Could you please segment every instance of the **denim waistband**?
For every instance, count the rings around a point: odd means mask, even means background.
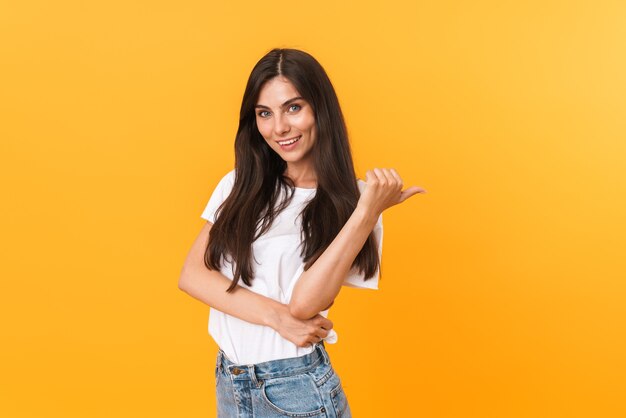
[[[229,360],[220,348],[218,352],[217,364],[219,371],[224,371],[234,380],[251,380],[255,382],[259,379],[270,379],[280,377],[285,377],[306,372],[316,367],[321,362],[330,363],[329,357],[325,349],[323,341],[316,343],[313,351],[303,356],[297,357],[273,360],[255,364],[243,365],[238,365]]]

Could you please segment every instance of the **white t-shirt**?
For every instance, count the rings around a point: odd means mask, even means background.
[[[296,188],[291,203],[275,219],[270,229],[252,244],[254,275],[251,286],[247,286],[240,278],[238,285],[285,304],[289,303],[294,286],[304,270],[304,264],[300,255],[301,235],[301,218],[300,213],[310,199],[314,197],[316,189]],[[302,356],[313,351],[314,347],[299,347],[268,326],[254,324],[229,315],[211,307],[209,317],[208,332],[230,360],[237,364],[254,364],[265,361]],[[233,169],[222,178],[213,192],[200,218],[215,223],[215,211],[231,192],[236,171]],[[354,267],[343,282],[347,287],[378,289],[379,271],[366,282]],[[382,213],[373,231],[377,240],[379,257],[382,253]],[[234,268],[228,261],[224,259],[220,272],[232,280]],[[326,343],[334,343],[338,340],[334,327],[325,339]],[[366,183],[359,178],[358,182],[360,190],[364,189]],[[327,318],[328,310],[319,313]]]

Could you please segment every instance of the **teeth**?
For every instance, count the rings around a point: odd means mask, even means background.
[[[297,137],[297,138],[290,140],[282,142],[279,142],[280,145],[288,145],[294,143],[298,140],[299,140],[300,137]]]

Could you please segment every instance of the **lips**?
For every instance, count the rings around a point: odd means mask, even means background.
[[[284,140],[276,141],[279,145],[284,146],[289,145],[292,143],[294,143],[301,138],[301,135],[296,137],[286,139]],[[294,142],[290,142],[294,140],[295,139],[296,141]]]

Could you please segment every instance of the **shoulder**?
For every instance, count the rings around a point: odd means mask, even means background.
[[[226,188],[230,188],[234,185],[235,179],[235,169],[232,169],[224,175],[222,177],[219,182],[217,187],[221,189]]]
[[[234,169],[222,176],[218,183],[215,187],[201,216],[204,219],[213,223],[215,222],[215,215],[218,209],[229,195],[234,185],[235,171]]]
[[[222,179],[223,181],[227,181],[233,183],[234,183],[236,170],[234,169],[232,169],[223,176]]]
[[[232,169],[222,176],[215,187],[213,194],[220,196],[223,200],[228,196],[233,188],[235,181],[235,169]]]

